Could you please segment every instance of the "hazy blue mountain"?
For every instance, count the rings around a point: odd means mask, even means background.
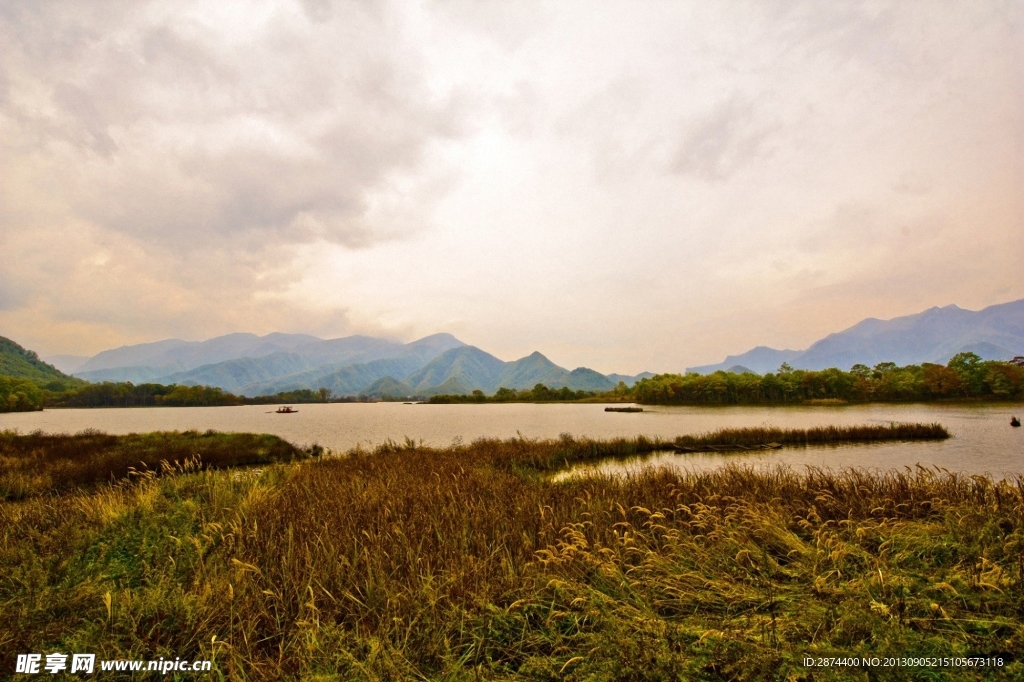
[[[967,346],[982,343],[992,344],[1014,352],[1024,352],[1024,300],[990,307],[980,311],[968,311],[952,305],[941,308],[935,307],[921,313],[887,320],[867,319],[848,329],[828,336],[812,345],[792,366],[810,369],[833,367],[848,368],[854,364],[861,363],[871,366],[880,362],[890,361],[900,365],[946,360]]]
[[[462,393],[478,390],[482,390],[486,393],[493,392],[497,380],[505,367],[506,363],[474,346],[462,346],[443,353],[404,380],[418,394],[426,395],[429,390],[443,385],[447,382],[454,380],[461,388]]]
[[[531,389],[538,383],[542,383],[550,388],[560,388],[566,385],[568,378],[569,372],[565,369],[556,365],[538,351],[527,356],[506,364],[496,380],[496,385],[487,387],[490,393],[500,387],[515,389]]]
[[[358,335],[328,340],[319,340],[296,347],[294,352],[310,358],[319,366],[332,365],[338,367],[358,363],[366,363],[381,359],[399,357],[415,358],[425,364],[445,351],[466,345],[450,334],[441,333],[425,337],[406,344],[394,341]]]
[[[429,397],[437,395],[466,395],[477,389],[469,389],[457,378],[452,376],[440,385],[430,387],[415,392],[417,396]]]
[[[560,388],[566,386],[574,390],[609,390],[617,384],[604,375],[587,368],[577,368],[571,372],[555,364],[538,351],[513,362],[505,362],[473,346],[466,346],[443,354],[422,369],[404,380],[419,395],[434,395],[444,393],[469,393],[474,390],[480,390],[487,394],[492,394],[500,387],[520,390],[532,388],[540,382],[550,388]]]
[[[375,382],[387,376],[405,377],[422,367],[425,363],[413,354],[396,358],[389,358],[339,367],[333,366],[319,368],[277,379],[276,381],[248,385],[241,390],[246,395],[271,395],[278,392],[303,388],[328,388],[337,396],[353,396],[363,394]]]
[[[707,373],[741,364],[759,373],[776,370],[783,361],[796,368],[817,370],[832,367],[848,369],[855,364],[873,365],[889,361],[902,365],[930,362],[945,363],[958,352],[974,351],[986,359],[1005,359],[1024,354],[1024,299],[1018,301],[991,306],[980,311],[965,310],[953,305],[932,308],[917,314],[899,317],[890,320],[866,319],[847,329],[830,335],[816,342],[804,351],[778,351],[761,346],[741,355],[727,357],[722,364],[691,368],[687,372]]]
[[[146,383],[159,383],[167,374],[167,367],[161,368],[146,366],[130,366],[128,367],[120,367],[90,371],[77,371],[72,375],[90,382],[101,382],[105,381],[118,382],[131,382],[135,384]]]
[[[804,352],[797,350],[778,350],[763,346],[759,346],[743,354],[727,356],[723,362],[711,365],[687,368],[686,373],[708,374],[718,371],[726,371],[731,367],[738,365],[746,367],[757,373],[762,374],[776,371],[782,363],[787,362],[791,364]]]
[[[613,381],[608,377],[594,370],[584,367],[580,367],[571,371],[568,376],[563,385],[568,387],[573,390],[596,391],[605,391],[610,390],[616,386],[617,382]],[[560,388],[562,386],[552,386]]]
[[[361,395],[374,382],[386,376],[405,378],[422,367],[445,351],[466,345],[450,334],[435,334],[404,345],[396,344],[388,351],[395,356],[357,363],[333,362],[297,373],[277,376],[271,379],[251,383],[241,387],[240,391],[246,395],[268,395],[299,388],[330,388],[336,395],[343,396]],[[373,351],[367,354],[378,354],[382,351]]]
[[[174,365],[166,359],[166,354],[172,350],[191,344],[178,338],[155,342],[121,347],[100,352],[80,366],[78,372],[93,372],[106,369],[136,367],[157,367]]]
[[[92,381],[106,380],[210,385],[248,396],[265,395],[302,388],[328,388],[337,396],[376,395],[375,391],[408,389],[409,394],[427,396],[442,393],[468,393],[477,389],[491,395],[500,387],[528,390],[540,382],[551,388],[596,391],[610,390],[621,380],[631,385],[639,378],[652,374],[606,376],[584,366],[570,371],[559,366],[538,352],[512,362],[505,362],[481,350],[463,343],[453,336],[442,332],[406,344],[359,335],[327,340],[304,335],[272,334],[261,337],[250,334],[233,334],[198,343],[175,340],[119,348],[96,355],[80,368],[77,374]],[[118,366],[120,360],[138,361],[142,364]],[[212,358],[216,360],[196,365],[199,358]]]
[[[955,355],[962,352],[972,352],[976,354],[984,360],[1010,360],[1021,353],[1016,353],[1006,348],[987,342],[980,342],[976,343],[970,343],[960,347],[951,353],[945,353],[934,361],[940,364],[946,364]]]
[[[312,361],[306,356],[295,353],[276,352],[262,357],[246,357],[202,366],[192,370],[165,375],[159,379],[159,383],[170,384],[199,385],[215,386],[231,392],[238,392],[244,387],[257,382],[264,382],[283,375],[293,374],[310,369]]]
[[[625,375],[613,373],[606,375],[616,385],[620,382],[625,383],[627,387],[632,387],[635,383],[641,379],[655,376],[655,373],[649,372],[643,372],[636,375]]]
[[[66,355],[54,355],[41,358],[43,362],[50,364],[65,374],[71,374],[80,368],[91,357],[87,356]]]
[[[360,365],[336,364],[332,363],[297,372],[272,377],[246,384],[239,389],[240,394],[250,396],[272,395],[280,392],[306,388],[318,388],[325,387],[330,388],[338,380],[331,376],[346,368]],[[336,391],[338,395],[347,395],[347,393]],[[365,383],[373,382],[372,378]]]
[[[425,363],[418,348],[413,348],[397,357],[340,367],[318,368],[267,382],[251,384],[240,390],[246,395],[264,395],[297,388],[312,388],[327,387],[338,396],[376,395],[376,382],[388,377],[407,386],[410,393],[390,395],[413,395],[426,396],[451,392],[466,394],[479,389],[490,395],[500,387],[528,389],[541,382],[553,389],[568,386],[574,390],[608,390],[618,383],[595,371],[585,368],[569,371],[556,365],[538,352],[514,362],[504,362],[474,347],[463,345],[444,352]],[[442,345],[450,345],[450,338]]]
[[[354,335],[328,340],[317,339],[296,347],[293,352],[309,357],[314,365],[335,364],[351,364],[357,362],[365,362],[394,355],[402,351],[405,345],[399,342],[360,335]]]
[[[215,338],[192,345],[171,350],[167,354],[170,360],[186,369],[191,369],[203,366],[236,359],[261,357],[281,352],[292,352],[301,346],[322,341],[315,337],[304,334],[271,333],[261,337],[253,334],[243,333],[236,333]]]
[[[501,387],[520,390],[533,388],[536,384],[543,384],[549,388],[557,388],[568,387],[574,390],[603,391],[612,389],[617,383],[606,376],[588,368],[581,367],[570,371],[555,364],[538,351],[506,365],[494,384],[486,392],[492,392]]]
[[[363,389],[360,394],[368,397],[377,398],[388,396],[389,397],[408,397],[413,394],[413,390],[406,384],[397,380],[390,376],[384,376]]]
[[[273,333],[262,337],[246,333],[234,333],[199,342],[188,342],[175,339],[123,347],[102,352],[91,358],[78,369],[79,374],[89,372],[94,378],[99,370],[133,367],[148,367],[164,369],[163,375],[194,369],[202,366],[245,357],[260,357],[279,352],[290,352],[301,346],[323,341],[310,335]]]
[[[273,333],[262,337],[251,334],[232,334],[200,342],[173,340],[123,347],[103,352],[83,363],[76,372],[89,381],[155,381],[163,383],[199,383],[217,386],[232,391],[268,383],[317,368],[324,369],[313,377],[325,375],[344,366],[397,356],[415,358],[421,366],[443,352],[465,344],[449,334],[436,334],[407,344],[360,335],[324,340],[309,335]]]
[[[394,357],[415,357],[427,363],[445,352],[460,347],[467,345],[449,333],[437,333],[409,343],[404,346],[400,354]]]

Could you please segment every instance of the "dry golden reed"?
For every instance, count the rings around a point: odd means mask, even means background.
[[[804,655],[999,655],[1009,667],[971,672],[985,680],[1022,675],[1024,580],[1024,480],[971,477],[922,468],[894,472],[753,470],[736,465],[705,473],[650,469],[637,474],[551,481],[556,466],[640,448],[640,442],[563,439],[550,441],[486,440],[449,448],[388,444],[373,451],[267,467],[257,476],[234,476],[229,472],[185,472],[96,491],[0,503],[4,582],[0,583],[2,651],[37,650],[45,646],[95,650],[111,657],[187,656],[212,659],[227,679],[457,680],[506,679],[551,680],[812,679],[800,662]],[[869,679],[865,671],[817,670],[813,679]],[[912,670],[890,670],[887,679],[916,679]],[[935,679],[960,679],[959,671],[935,671]]]

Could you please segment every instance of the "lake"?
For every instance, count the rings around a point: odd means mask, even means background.
[[[603,404],[555,404],[407,405],[399,403],[341,403],[298,405],[296,415],[275,414],[272,406],[167,408],[52,409],[40,412],[0,414],[0,430],[72,433],[91,428],[115,434],[161,430],[208,430],[273,433],[299,445],[318,443],[340,453],[361,444],[365,448],[389,439],[401,441],[407,437],[435,447],[487,437],[555,438],[564,433],[595,438],[643,436],[670,438],[728,427],[774,426],[784,428],[900,422],[940,422],[955,436],[949,441],[787,449],[760,454],[728,455],[692,455],[662,454],[642,460],[647,463],[705,469],[731,462],[760,466],[784,463],[795,467],[814,466],[840,468],[852,466],[885,469],[922,465],[998,476],[1024,474],[1024,428],[1009,427],[1010,416],[1024,417],[1024,404],[879,404],[840,406],[747,407],[645,407],[643,413],[605,413]],[[623,471],[623,462],[603,464],[601,471]]]

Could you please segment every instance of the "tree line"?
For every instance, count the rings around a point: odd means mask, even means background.
[[[822,400],[850,402],[893,401],[924,401],[966,399],[1015,400],[1024,398],[1024,367],[1007,362],[984,361],[975,353],[959,353],[945,365],[926,363],[901,367],[891,362],[880,363],[871,368],[859,363],[846,372],[835,368],[816,371],[795,369],[784,363],[777,372],[765,374],[716,372],[712,374],[663,374],[641,380],[625,392],[635,402],[648,404],[731,405],[754,404],[791,404]]]
[[[517,390],[504,387],[499,388],[493,396],[487,396],[480,390],[474,390],[470,395],[444,394],[430,397],[427,402],[431,404],[476,403],[535,402],[572,401],[598,397],[603,394],[593,391],[573,390],[568,387],[553,389],[539,382],[531,389]]]
[[[51,384],[41,386],[29,379],[0,376],[0,412],[33,411],[49,407],[87,408],[94,407],[202,407],[253,404],[300,403],[328,402],[334,397],[329,389],[301,389],[283,392],[270,396],[245,397],[236,395],[217,387],[201,386],[167,385],[151,383],[135,384],[128,382],[101,382],[67,387]]]

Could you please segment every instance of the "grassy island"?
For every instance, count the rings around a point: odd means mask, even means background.
[[[115,437],[86,434],[73,446],[100,453],[78,486],[58,482],[0,502],[0,669],[11,671],[15,652],[93,651],[101,658],[211,658],[225,679],[464,680],[921,679],[921,670],[805,669],[804,656],[1000,656],[1006,667],[970,670],[971,679],[1016,679],[1024,675],[1024,479],[997,481],[923,469],[887,473],[725,469],[702,473],[654,470],[632,475],[552,481],[550,473],[568,464],[642,451],[650,440],[486,440],[437,450],[407,442],[335,457],[306,458],[292,447],[276,456],[291,463],[266,463],[273,444],[261,436],[235,443],[235,457],[218,466],[243,465],[247,451],[259,468],[203,468],[197,464],[156,466],[149,475],[96,485],[105,452],[116,467],[123,452],[162,440],[184,454],[211,433]],[[724,431],[672,442],[713,445],[800,444],[886,438],[942,437],[938,426],[887,432],[837,428],[802,432]],[[5,434],[0,443],[4,466],[33,454],[41,477],[68,464],[46,437]],[[933,669],[928,679],[964,679],[962,669]]]

